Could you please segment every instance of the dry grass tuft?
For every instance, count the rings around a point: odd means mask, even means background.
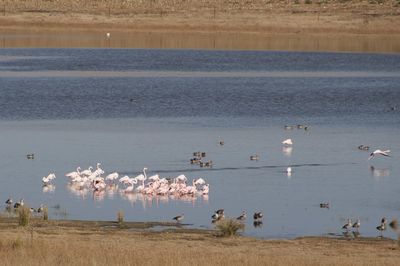
[[[17,211],[18,213],[18,224],[21,226],[25,226],[29,225],[30,220],[31,216],[31,211],[29,207],[25,206],[20,206]]]
[[[23,246],[23,242],[19,239],[15,239],[17,240],[13,240],[11,243],[12,250],[13,249],[19,249]]]
[[[244,231],[245,226],[244,225],[244,224],[234,219],[230,218],[222,220],[221,220],[216,223],[216,227],[220,232],[222,236],[232,236],[237,235],[237,234],[239,230]]]
[[[43,210],[43,219],[44,221],[48,221],[49,217],[48,216],[48,207],[44,207]]]
[[[119,210],[117,214],[117,221],[120,225],[124,223],[124,212],[121,210]]]

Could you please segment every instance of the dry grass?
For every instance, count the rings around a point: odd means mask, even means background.
[[[114,222],[49,221],[45,223],[40,219],[31,221],[31,229],[19,227],[16,219],[0,219],[0,249],[1,265],[177,265],[311,265],[398,265],[400,261],[400,251],[393,240],[360,239],[351,241],[340,239],[318,238],[304,238],[293,240],[260,240],[244,237],[224,238],[216,237],[215,232],[194,230],[190,232],[182,230],[163,232],[152,232],[138,228],[147,228],[150,224],[132,223],[126,222],[127,226],[122,229]]]
[[[18,218],[18,224],[21,226],[25,226],[29,225],[30,220],[31,216],[31,212],[29,207],[25,206],[21,206],[17,208]]]
[[[48,216],[48,208],[46,205],[43,209],[43,219],[44,221],[48,221],[49,217]]]
[[[120,225],[121,224],[124,222],[124,213],[121,209],[119,212],[118,210],[117,217],[117,221]]]
[[[219,230],[222,236],[232,236],[237,235],[238,231],[243,231],[245,226],[244,225],[244,224],[234,219],[230,218],[226,219],[223,219],[219,221],[216,222],[216,229]]]

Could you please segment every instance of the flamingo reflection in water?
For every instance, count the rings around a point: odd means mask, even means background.
[[[55,185],[53,184],[45,184],[47,185],[43,185],[42,188],[42,192],[45,193],[54,193],[55,189]]]

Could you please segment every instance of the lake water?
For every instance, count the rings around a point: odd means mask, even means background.
[[[248,214],[244,234],[264,238],[291,238],[307,235],[342,235],[341,228],[348,218],[361,220],[360,236],[379,236],[377,228],[383,215],[389,219],[400,218],[400,167],[399,163],[400,137],[400,55],[394,54],[179,50],[113,49],[1,49],[0,54],[0,195],[2,208],[7,197],[22,198],[31,206],[37,207],[42,203],[48,205],[51,219],[116,220],[117,212],[123,210],[127,221],[171,221],[172,217],[185,213],[184,223],[197,228],[214,228],[210,217],[216,209],[224,208],[227,217],[237,217],[245,209]],[[147,166],[149,175],[158,173],[162,177],[173,177],[184,174],[191,180],[202,176],[210,185],[210,195],[193,197],[155,196],[119,192],[122,186],[110,188],[101,193],[88,189],[78,190],[71,188],[65,174],[81,167],[95,166],[100,161],[106,174],[116,171],[121,175],[136,176]],[[213,161],[213,168],[202,168],[189,162],[194,151],[203,151],[208,154],[204,159]],[[368,154],[375,149],[391,149],[391,157],[377,157],[368,161]],[[53,187],[42,187],[41,178],[52,171],[57,177]],[[264,214],[262,226],[254,228],[252,214],[261,210]],[[285,130],[284,125],[308,124],[308,130],[300,129]],[[292,148],[284,148],[280,142],[291,137],[294,143]],[[362,144],[371,146],[371,151],[361,151],[357,147]],[[388,230],[382,234],[387,237],[396,237],[394,232]],[[321,202],[329,202],[330,209],[320,208]],[[251,161],[249,156],[258,154],[259,161]],[[292,166],[292,175],[285,173],[288,166]],[[31,153],[35,154],[33,161],[25,156]],[[226,145],[218,145],[221,139]]]

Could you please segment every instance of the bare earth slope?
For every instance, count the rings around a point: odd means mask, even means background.
[[[383,0],[353,1],[341,0],[337,1],[295,0],[286,1],[246,0],[147,0],[96,0],[4,0],[0,5],[0,33],[5,36],[17,32],[28,32],[62,34],[97,32],[104,38],[106,32],[112,32],[113,41],[108,43],[98,43],[87,40],[87,43],[50,43],[27,41],[23,44],[9,42],[2,47],[44,46],[49,47],[128,47],[173,48],[238,49],[269,49],[300,50],[327,50],[400,52],[400,1],[396,0],[387,1]]]

